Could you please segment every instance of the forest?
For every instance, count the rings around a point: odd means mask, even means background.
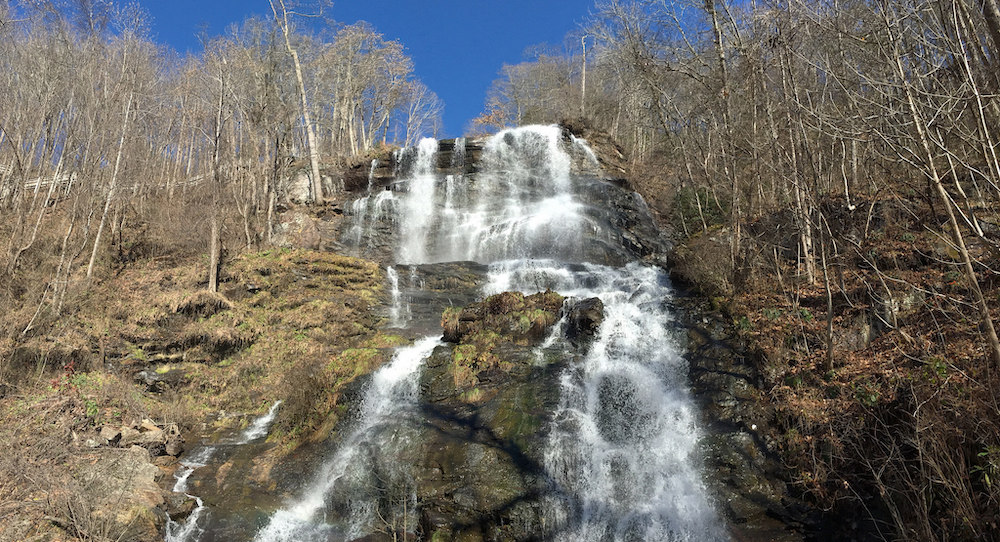
[[[998,540],[1000,525],[1000,346],[996,328],[1000,297],[1000,6],[999,0],[757,0],[751,1],[599,0],[586,21],[561,44],[529,47],[523,62],[502,67],[469,131],[481,135],[511,126],[558,123],[590,141],[605,141],[622,159],[619,175],[644,197],[672,243],[670,274],[735,328],[746,357],[759,373],[760,402],[772,418],[760,437],[784,465],[793,494],[821,510],[861,518],[881,540]],[[137,8],[92,0],[0,0],[0,308],[0,399],[21,400],[54,377],[71,378],[76,362],[57,337],[101,288],[147,264],[193,266],[197,288],[216,293],[231,261],[273,247],[281,213],[298,204],[322,215],[343,188],[339,173],[438,133],[444,104],[419,80],[403,46],[365,23],[311,25],[281,0],[270,0],[269,17],[247,19],[220,36],[203,36],[203,52],[183,56],[151,39],[144,13]],[[22,485],[0,483],[0,498],[26,500]],[[31,431],[26,426],[8,434],[12,442]],[[24,466],[7,461],[0,471],[16,472]]]
[[[4,97],[0,125],[0,203],[5,210],[4,306],[23,308],[26,318],[10,319],[23,335],[43,319],[57,317],[80,261],[85,262],[87,280],[112,261],[147,256],[157,243],[172,250],[203,252],[209,238],[217,255],[223,245],[236,252],[261,246],[269,241],[283,177],[306,162],[314,178],[320,178],[320,155],[325,168],[390,142],[406,145],[435,131],[443,105],[413,74],[413,66],[400,43],[385,39],[365,22],[348,25],[332,23],[322,36],[300,32],[282,3],[275,3],[274,20],[248,19],[220,37],[203,37],[204,53],[183,57],[151,40],[142,10],[101,2],[4,2],[0,7]],[[320,182],[310,184],[308,201],[322,201]],[[233,238],[220,243],[222,233]]]

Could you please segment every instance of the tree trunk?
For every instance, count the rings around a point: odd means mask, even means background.
[[[292,58],[295,71],[297,86],[301,103],[303,121],[305,125],[311,172],[311,190],[314,203],[318,205],[323,204],[322,181],[319,166],[318,150],[314,128],[312,124],[300,61],[297,52],[292,46],[290,38],[290,30],[288,20],[288,12],[283,0],[278,0],[281,10],[280,17],[273,0],[269,1],[276,21],[282,30],[287,51]]]
[[[111,179],[109,185],[104,207],[96,234],[91,255],[89,260],[86,277],[91,278],[97,255],[100,245],[102,235],[106,222],[108,213],[112,204],[115,193],[121,163],[134,96],[134,91],[130,91],[122,126],[122,131]]]
[[[740,188],[735,168],[730,166],[730,160],[734,159],[734,150],[730,109],[730,91],[723,39],[717,11],[714,0],[705,0],[704,6],[710,17],[717,62],[720,71],[721,85],[724,142],[722,146],[722,160],[724,169],[731,182],[731,219],[732,235],[730,251],[732,269],[735,276],[740,251],[741,223],[741,213]]]
[[[220,148],[222,131],[223,113],[225,101],[225,73],[220,69],[219,79],[220,83],[220,91],[215,126],[213,153],[213,168],[212,207],[210,222],[209,257],[209,270],[207,289],[211,292],[218,292],[218,275],[220,264],[221,243],[220,238],[220,204],[222,185],[220,166],[221,156]]]
[[[951,203],[951,199],[943,185],[935,163],[930,138],[918,107],[910,82],[906,77],[906,72],[902,63],[898,40],[898,36],[894,35],[891,22],[887,18],[885,22],[893,50],[895,74],[899,79],[916,132],[926,161],[931,182],[941,201],[947,215],[953,239],[958,248],[970,288],[974,294],[989,344],[994,363],[1000,368],[1000,343],[988,305],[981,288],[969,253]]]

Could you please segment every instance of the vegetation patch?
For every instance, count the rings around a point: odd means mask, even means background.
[[[711,308],[723,313],[754,355],[776,423],[770,434],[790,471],[791,485],[799,495],[823,508],[855,513],[898,517],[918,539],[971,539],[1000,525],[993,503],[1000,502],[995,472],[1000,419],[994,398],[1000,386],[977,316],[969,311],[967,279],[941,260],[951,258],[941,236],[919,226],[934,220],[926,210],[911,223],[906,218],[916,206],[900,207],[901,202],[868,202],[863,205],[882,214],[877,223],[863,214],[853,217],[857,224],[842,222],[831,226],[848,232],[871,228],[863,239],[840,238],[827,256],[829,287],[823,281],[821,268],[811,283],[794,251],[772,251],[772,270],[758,269],[754,281],[735,281],[733,293],[712,298]],[[700,291],[720,292],[712,273],[687,273]],[[789,216],[761,217],[760,236],[781,229],[774,226]],[[697,254],[705,234],[697,234],[678,253]],[[987,299],[996,300],[997,281],[981,280]],[[989,258],[989,244],[972,248],[975,258]],[[757,251],[762,247],[745,238],[743,251]]]
[[[529,346],[540,341],[550,327],[558,321],[564,300],[562,296],[550,290],[526,296],[518,292],[505,292],[488,297],[482,301],[463,308],[448,308],[443,312],[441,323],[444,333],[445,340],[457,343],[452,350],[449,370],[456,388],[463,391],[462,399],[468,402],[480,402],[493,396],[477,387],[481,381],[480,375],[496,370],[508,374],[516,365],[498,352],[504,345]]]
[[[261,414],[278,399],[284,400],[269,437],[275,445],[255,461],[255,472],[265,477],[272,464],[311,437],[329,432],[344,411],[340,402],[344,387],[389,359],[393,348],[405,342],[405,338],[380,332],[381,319],[372,307],[381,300],[383,276],[377,264],[334,254],[301,250],[271,250],[238,257],[223,267],[219,294],[205,291],[199,258],[185,262],[139,261],[112,278],[96,282],[65,305],[63,317],[50,323],[47,332],[3,340],[0,345],[11,356],[18,351],[21,363],[4,384],[9,393],[0,394],[0,440],[10,445],[0,466],[0,493],[14,502],[50,502],[49,508],[27,505],[13,508],[9,517],[26,518],[37,508],[37,519],[26,522],[18,537],[28,537],[42,525],[87,536],[115,525],[87,511],[86,533],[67,523],[60,525],[41,521],[42,516],[83,518],[77,498],[58,489],[79,486],[81,478],[68,467],[95,442],[100,446],[99,431],[106,426],[121,427],[147,418],[188,429],[207,421],[210,431],[239,428],[249,417]],[[223,411],[247,416],[216,416]]]

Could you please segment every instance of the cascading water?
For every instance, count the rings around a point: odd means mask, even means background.
[[[482,143],[482,158],[476,171],[464,169],[466,140],[457,141],[448,173],[436,171],[438,141],[425,139],[415,148],[396,154],[397,171],[402,175],[392,191],[373,188],[351,205],[350,222],[342,240],[360,250],[383,245],[387,230],[395,244],[387,272],[391,289],[390,326],[415,326],[405,318],[398,267],[409,266],[409,287],[419,289],[417,268],[438,262],[471,261],[489,265],[483,294],[515,290],[530,294],[547,288],[575,298],[599,297],[604,305],[604,319],[581,363],[569,365],[561,377],[559,405],[546,434],[543,467],[551,490],[545,501],[545,536],[562,540],[721,540],[727,537],[699,475],[697,412],[686,386],[686,370],[666,305],[672,290],[661,271],[638,263],[619,226],[624,219],[608,203],[607,184],[591,173],[574,172],[575,162],[595,172],[598,160],[583,140],[567,140],[557,126],[536,126],[505,130]],[[398,351],[390,364],[376,372],[355,424],[300,497],[273,515],[256,537],[261,542],[283,540],[350,540],[371,534],[384,515],[378,500],[385,500],[386,478],[400,488],[397,500],[413,508],[416,498],[409,492],[407,466],[396,460],[410,442],[421,416],[417,385],[423,361],[439,343],[428,337]],[[406,515],[402,531],[412,533],[415,520]],[[559,339],[554,332],[541,348],[549,348]]]
[[[686,363],[670,330],[670,315],[663,302],[672,294],[664,276],[656,269],[633,263],[621,268],[589,264],[573,267],[550,261],[507,261],[492,265],[486,294],[512,290],[533,292],[549,288],[578,299],[597,297],[604,303],[605,318],[583,362],[565,371],[561,383],[561,399],[545,455],[545,466],[560,494],[551,501],[550,520],[560,527],[557,540],[644,540],[707,541],[725,538],[698,471],[696,410],[686,387]]]
[[[289,541],[352,540],[367,534],[361,530],[372,521],[378,512],[370,501],[364,498],[375,482],[368,477],[372,474],[371,462],[377,460],[380,454],[390,456],[393,449],[406,443],[406,417],[413,417],[418,388],[415,376],[423,361],[440,342],[439,337],[427,337],[409,346],[398,349],[392,361],[375,372],[364,399],[356,425],[335,453],[322,467],[311,485],[291,504],[273,515],[268,523],[254,539],[261,542]],[[341,518],[326,516],[327,507],[343,507]],[[403,494],[402,498],[409,499],[409,494]],[[361,497],[352,502],[354,496]]]
[[[205,516],[207,509],[201,498],[188,494],[188,480],[196,469],[207,466],[212,460],[221,446],[240,446],[248,444],[266,436],[279,408],[283,401],[277,400],[269,409],[267,413],[253,420],[249,426],[238,434],[235,438],[221,441],[216,445],[205,445],[197,447],[186,454],[180,461],[180,466],[175,474],[175,481],[172,491],[179,493],[185,493],[190,498],[195,499],[196,506],[188,517],[181,523],[169,521],[166,530],[165,542],[196,542],[204,530],[201,524],[201,519]]]
[[[390,288],[389,326],[390,327],[401,327],[405,320],[405,316],[406,308],[400,288],[399,277],[396,269],[392,266],[387,266],[386,273]]]
[[[434,173],[434,160],[438,147],[438,140],[426,137],[419,142],[411,179],[408,184],[408,190],[401,202],[400,222],[405,225],[401,232],[401,239],[399,261],[403,263],[422,263],[426,258],[426,247],[423,241],[427,236],[433,224],[433,215],[427,211],[434,206],[437,179]]]

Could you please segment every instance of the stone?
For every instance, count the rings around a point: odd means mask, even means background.
[[[108,442],[113,445],[117,444],[121,436],[121,430],[109,425],[104,425],[100,431],[100,437]]]
[[[312,202],[312,198],[309,174],[306,170],[299,170],[292,174],[290,178],[286,180],[284,193],[286,202],[290,204],[304,204]]]
[[[148,429],[144,431],[123,427],[121,433],[121,438],[119,442],[119,447],[139,446],[146,450],[154,456],[164,455],[167,441],[167,437],[163,430],[153,425],[152,429]]]
[[[161,378],[155,371],[147,370],[142,370],[135,374],[133,378],[138,383],[145,385],[148,391],[160,391],[160,384]]]
[[[834,330],[834,344],[835,350],[845,351],[857,351],[862,350],[868,347],[877,335],[877,331],[872,324],[871,319],[868,314],[863,313],[849,320],[847,328],[837,327]]]
[[[89,510],[80,510],[80,514],[86,514],[90,517],[84,520],[113,532],[121,540],[153,540],[162,539],[161,531],[164,526],[166,518],[158,508],[164,504],[164,495],[156,481],[160,470],[150,462],[149,452],[144,448],[134,446],[127,448],[100,448],[74,459],[75,478],[79,485],[81,503],[85,503]]]
[[[926,298],[926,294],[922,291],[914,288],[907,292],[894,292],[891,297],[887,296],[883,299],[876,299],[875,301],[880,304],[881,314],[881,318],[890,325],[894,325],[898,320],[903,319],[916,313],[924,305]]]
[[[164,510],[170,519],[176,522],[180,522],[188,518],[197,505],[196,500],[182,493],[169,493],[165,499]]]
[[[167,441],[165,445],[165,453],[169,456],[177,457],[181,455],[185,449],[183,445],[183,439],[178,436],[171,436]]]
[[[164,456],[159,456],[153,459],[152,463],[161,469],[170,470],[170,471],[175,470],[179,463],[176,457],[173,457],[169,455],[162,455]]]
[[[319,249],[321,244],[321,236],[318,224],[308,213],[298,210],[294,210],[283,214],[280,222],[276,227],[274,242],[277,246],[292,248],[302,248],[314,250]]]
[[[569,340],[575,343],[592,339],[596,334],[604,318],[604,303],[598,298],[594,297],[581,300],[571,300],[567,317],[566,335]]]
[[[322,185],[322,190],[325,198],[341,194],[345,191],[345,182],[343,178],[339,177],[335,178],[321,173]]]

